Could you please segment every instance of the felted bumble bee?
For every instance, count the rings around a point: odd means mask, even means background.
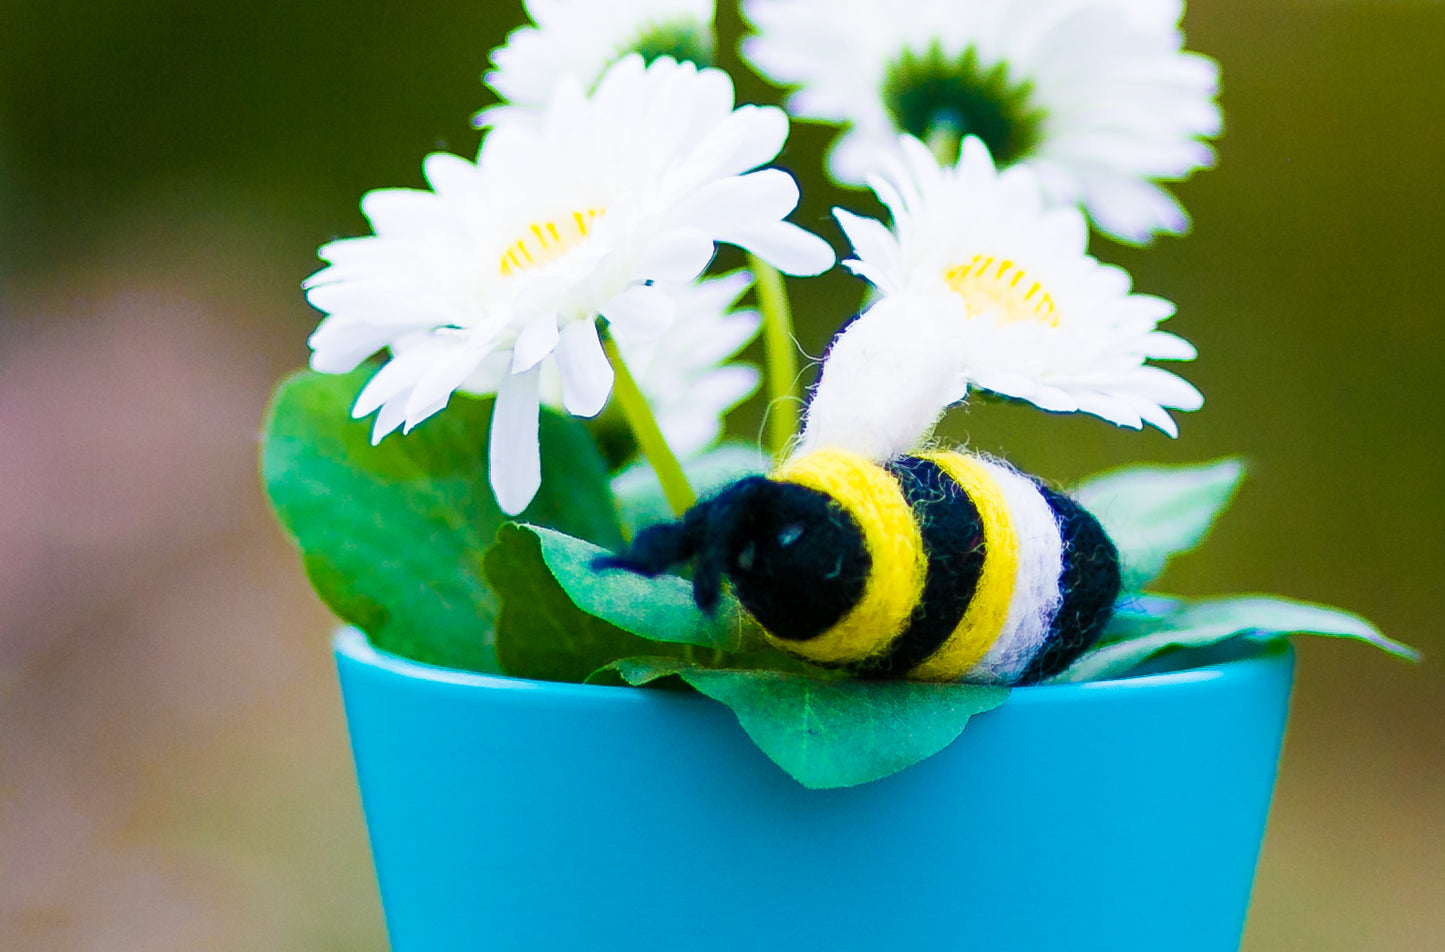
[[[841,332],[827,354],[796,454],[770,475],[742,478],[694,506],[677,521],[643,529],[627,550],[598,564],[655,576],[680,563],[692,562],[694,599],[705,611],[716,607],[724,577],[776,647],[819,665],[845,668],[861,676],[1007,684],[1033,684],[1063,671],[1098,639],[1122,585],[1117,550],[1097,520],[1070,498],[999,461],[970,453],[917,450],[944,409],[962,395],[949,355],[960,345],[948,337],[955,330],[899,295],[879,303]],[[890,367],[888,388],[862,386]]]
[[[1014,684],[1032,684],[1062,671],[1098,639],[1121,586],[1117,551],[1096,519],[1071,499],[1001,463],[959,451],[900,456],[882,464],[843,449],[822,449],[798,455],[769,477],[745,477],[691,508],[681,520],[643,529],[627,551],[604,564],[655,575],[680,562],[694,562],[694,599],[707,611],[715,607],[726,575],[738,599],[780,649],[820,665],[846,668],[861,676]]]

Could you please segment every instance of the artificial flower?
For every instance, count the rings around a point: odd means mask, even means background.
[[[533,24],[511,31],[505,44],[492,52],[493,69],[484,80],[505,101],[503,106],[484,111],[478,123],[489,124],[505,111],[545,109],[563,76],[572,76],[588,91],[611,65],[630,53],[639,53],[648,62],[664,55],[701,66],[710,66],[715,45],[713,0],[526,0],[525,7]]]
[[[1047,205],[1038,178],[1027,164],[997,172],[985,145],[975,137],[965,138],[957,166],[940,167],[925,144],[904,136],[888,173],[871,181],[875,192],[893,215],[892,230],[876,220],[834,210],[857,255],[843,264],[873,284],[881,299],[841,333],[830,349],[809,415],[803,446],[825,445],[832,435],[875,426],[886,449],[901,453],[923,436],[944,407],[977,388],[1032,402],[1050,412],[1085,412],[1133,429],[1147,423],[1174,437],[1178,429],[1165,408],[1192,410],[1202,405],[1200,392],[1178,376],[1145,363],[1145,359],[1193,359],[1195,349],[1183,339],[1156,328],[1175,308],[1159,297],[1131,293],[1129,274],[1086,255],[1087,227],[1078,209]]]
[[[742,46],[747,61],[775,84],[796,86],[787,103],[794,116],[847,125],[829,155],[829,172],[842,183],[861,185],[895,149],[899,132],[934,144],[948,165],[963,135],[979,135],[1000,166],[1028,160],[1053,203],[1082,205],[1101,232],[1139,243],[1159,232],[1181,233],[1188,229],[1187,214],[1158,181],[1180,180],[1213,162],[1213,150],[1201,139],[1219,134],[1222,119],[1216,102],[1218,64],[1203,56],[1184,51],[1178,26],[1183,0],[914,0],[905,4],[872,0],[746,0],[743,10],[756,31]]]
[[[573,77],[565,77],[540,121],[495,126],[486,136],[476,164],[453,155],[430,155],[424,167],[431,190],[383,190],[369,193],[361,204],[376,234],[327,244],[320,254],[330,264],[305,282],[309,303],[329,315],[310,337],[314,370],[346,373],[383,346],[395,353],[360,392],[352,413],[359,418],[376,412],[373,441],[400,427],[407,431],[444,407],[459,386],[497,394],[490,438],[490,480],[500,506],[510,514],[525,508],[539,486],[538,410],[541,364],[551,360],[560,376],[563,407],[576,416],[595,416],[608,400],[614,375],[599,338],[598,320],[635,340],[658,335],[672,323],[677,308],[666,288],[695,279],[711,260],[717,241],[741,246],[789,274],[818,274],[833,264],[833,250],[821,239],[783,220],[798,203],[796,182],[781,169],[752,170],[776,157],[787,135],[787,116],[773,107],[733,106],[733,87],[725,73],[661,58],[648,65],[632,54],[607,71],[590,97]]]

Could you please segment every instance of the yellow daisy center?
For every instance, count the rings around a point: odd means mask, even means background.
[[[991,312],[999,325],[1031,322],[1057,328],[1059,321],[1054,300],[1039,282],[1033,279],[1012,261],[991,256],[975,255],[970,261],[951,268],[944,275],[947,286],[964,299],[970,317]]]
[[[605,214],[605,209],[590,208],[575,211],[554,221],[533,222],[516,241],[510,245],[500,259],[499,267],[502,275],[511,276],[533,267],[544,265],[557,259],[585,239],[589,234],[595,220]]]

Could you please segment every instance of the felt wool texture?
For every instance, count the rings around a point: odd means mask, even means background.
[[[1035,684],[1064,670],[1098,639],[1122,586],[1118,552],[1097,520],[1074,501],[997,460],[947,451],[899,458],[880,466],[843,450],[824,450],[796,457],[771,477],[745,477],[691,508],[680,520],[642,530],[626,552],[599,560],[598,567],[619,567],[653,576],[680,562],[692,561],[694,598],[705,610],[716,606],[724,575],[775,646],[819,664],[844,668],[862,677],[1005,684]]]
[[[862,597],[870,564],[861,529],[847,512],[824,493],[806,487],[754,476],[738,480],[690,508],[680,520],[643,528],[625,551],[597,559],[593,566],[599,570],[618,568],[653,577],[682,562],[693,562],[693,597],[700,608],[710,612],[717,607],[724,574],[732,581],[738,599],[767,630],[785,640],[809,640],[834,626]]]
[[[850,514],[826,494],[801,485],[751,477],[718,494],[710,503],[710,527],[704,547],[732,581],[737,598],[770,635],[791,642],[812,640],[835,626],[862,597],[871,565],[862,530]],[[711,557],[699,554],[699,568]]]
[[[961,298],[954,295],[926,297],[899,289],[879,301],[843,328],[830,344],[819,379],[807,408],[798,451],[802,455],[822,448],[842,446],[876,460],[889,460],[913,450],[925,439],[947,406],[962,399],[967,389],[959,385],[960,355],[967,352],[967,313]]]
[[[897,480],[882,468],[862,456],[842,450],[828,449],[793,457],[771,477],[776,481],[804,486],[825,494],[850,514],[861,530],[871,565],[862,597],[834,627],[809,641],[774,640],[778,647],[823,664],[853,663],[884,652],[904,628],[923,591],[927,568],[920,528]]]
[[[968,494],[980,517],[987,555],[969,607],[953,633],[937,651],[908,674],[916,680],[956,681],[985,654],[1004,628],[1017,574],[1019,540],[1004,492],[993,471],[977,457],[951,452],[935,452],[919,455],[936,464]]]
[[[1000,487],[1012,517],[1019,548],[1015,583],[1002,631],[983,657],[965,672],[964,679],[976,683],[1009,684],[1016,682],[1046,640],[1061,603],[1060,576],[1063,569],[1063,547],[1058,517],[1035,481],[1001,462],[980,457],[979,461],[991,472]]]
[[[1064,552],[1064,568],[1060,583],[1063,598],[1044,643],[1017,680],[1018,685],[1037,683],[1063,671],[1096,642],[1109,618],[1122,586],[1118,551],[1099,522],[1073,499],[1040,484],[1040,491],[1059,520]]]
[[[935,652],[951,636],[970,605],[986,556],[981,518],[967,494],[932,461],[914,457],[902,457],[887,463],[886,468],[898,481],[920,525],[927,561],[927,572],[923,592],[904,630],[884,654],[859,667],[859,675],[874,678],[907,678],[912,669]]]

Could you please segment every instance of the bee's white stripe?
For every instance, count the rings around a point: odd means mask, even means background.
[[[1062,600],[1060,585],[1063,563],[1061,530],[1054,512],[1033,481],[1004,463],[980,457],[998,483],[1011,514],[1018,542],[1017,573],[1002,632],[986,653],[963,677],[969,681],[1006,684],[1016,681],[1042,646]]]

